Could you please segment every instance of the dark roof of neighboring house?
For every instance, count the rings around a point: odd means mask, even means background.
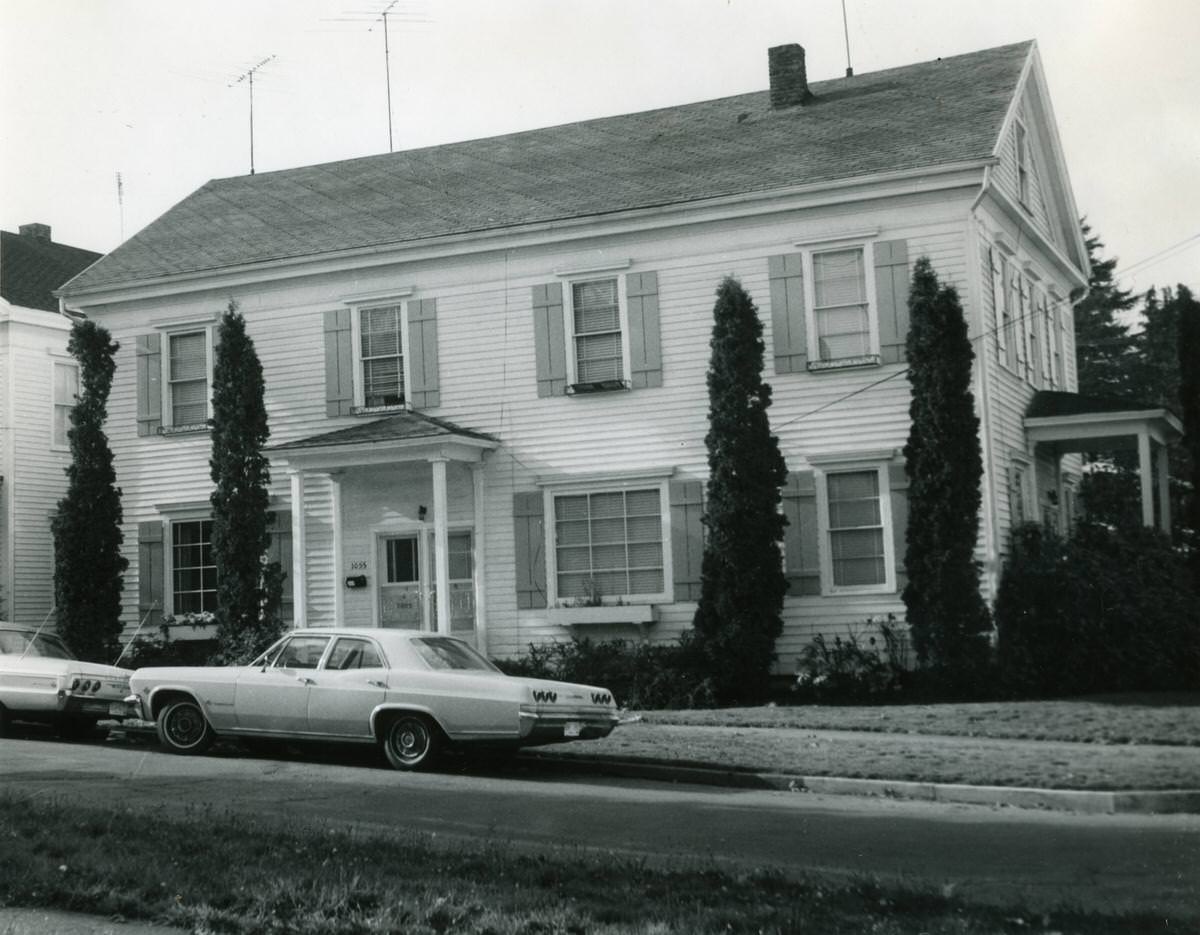
[[[927,62],[811,84],[815,102],[773,111],[766,91],[493,137],[293,169],[210,181],[70,284],[73,291],[245,264],[413,242],[428,238],[594,216],[881,173],[984,159],[991,155],[1033,43],[1025,42]]]
[[[497,441],[493,436],[460,427],[450,422],[414,412],[404,412],[392,416],[309,437],[272,447],[270,451],[282,451],[427,438],[457,436],[477,439],[490,442]]]
[[[14,306],[57,312],[60,304],[52,292],[100,258],[100,253],[66,245],[26,234],[0,231],[0,296]]]
[[[1125,412],[1141,412],[1168,408],[1159,404],[1119,397],[1099,396],[1089,396],[1070,392],[1050,391],[1038,391],[1032,399],[1025,413],[1025,418],[1040,418]]]

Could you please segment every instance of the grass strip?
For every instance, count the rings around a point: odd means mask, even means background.
[[[290,824],[199,809],[185,816],[120,808],[82,808],[66,802],[0,796],[0,905],[88,912],[115,918],[156,920],[198,933],[291,933],[295,935],[450,934],[487,935],[702,935],[706,933],[957,933],[1057,932],[1062,935],[1181,931],[1180,920],[1127,915],[1103,916],[1071,912],[1034,916],[1020,910],[971,905],[957,899],[864,881],[834,883],[815,877],[795,880],[769,868],[740,874],[699,864],[665,869],[628,856],[554,852],[510,852],[501,843],[444,845],[417,833],[402,840],[375,832]]]

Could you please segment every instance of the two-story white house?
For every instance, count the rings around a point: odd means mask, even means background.
[[[239,304],[264,365],[277,525],[274,550],[290,569],[290,615],[296,623],[411,627],[463,634],[497,657],[573,633],[671,640],[690,624],[699,590],[711,310],[721,277],[738,276],[760,307],[774,401],[770,417],[791,472],[785,494],[787,595],[779,657],[785,666],[809,638],[891,613],[900,616],[907,495],[901,451],[909,428],[905,352],[909,272],[922,254],[959,290],[974,338],[985,472],[978,552],[990,598],[1010,526],[1024,517],[1066,522],[1072,467],[1061,405],[1076,384],[1070,292],[1086,283],[1087,259],[1035,43],[1024,43],[808,85],[800,46],[770,49],[768,91],[442,146],[210,182],[68,285],[66,303],[103,323],[121,344],[108,427],[124,497],[128,627],[148,613],[212,609],[216,585],[209,545],[208,418],[215,324],[231,298]],[[1033,440],[1025,416],[1037,393],[1050,410]],[[1133,428],[1154,442],[1159,425],[1145,413]]]
[[[20,226],[18,232],[0,231],[0,619],[37,624],[43,620],[54,605],[54,561],[50,518],[67,488],[65,470],[70,458],[67,434],[79,384],[77,363],[67,350],[71,320],[60,313],[54,290],[102,256],[98,253],[52,241],[49,225],[34,223]]]

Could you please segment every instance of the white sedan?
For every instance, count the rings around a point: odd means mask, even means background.
[[[474,746],[504,749],[607,736],[619,721],[615,700],[605,688],[506,675],[461,639],[424,632],[363,628],[323,628],[292,630],[248,666],[143,668],[132,674],[130,702],[139,705],[144,719],[155,721],[160,742],[173,753],[188,754],[204,752],[218,736],[304,740],[333,740],[380,744],[392,767],[403,770],[428,768],[445,748]]]
[[[82,736],[93,730],[98,720],[131,717],[135,711],[125,700],[129,692],[130,670],[77,660],[58,635],[23,626],[0,622],[0,737],[5,734],[10,721],[41,721],[55,724],[63,735]]]

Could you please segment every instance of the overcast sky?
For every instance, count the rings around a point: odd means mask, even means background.
[[[384,0],[0,0],[0,228],[13,231],[30,220],[51,224],[55,241],[107,252],[210,179],[250,171],[248,82],[236,80],[259,61],[275,56],[254,74],[255,168],[261,172],[388,151],[388,131],[383,34],[369,14],[388,6]],[[807,48],[810,80],[841,76],[846,65],[841,0],[397,0],[389,29],[395,149],[416,147],[765,89],[766,48],[798,41]],[[1200,2],[1179,0],[846,0],[852,62],[858,73],[1037,38],[1079,208],[1120,261],[1125,285],[1136,290],[1179,282],[1200,288]],[[123,208],[118,204],[117,173],[122,177]]]

